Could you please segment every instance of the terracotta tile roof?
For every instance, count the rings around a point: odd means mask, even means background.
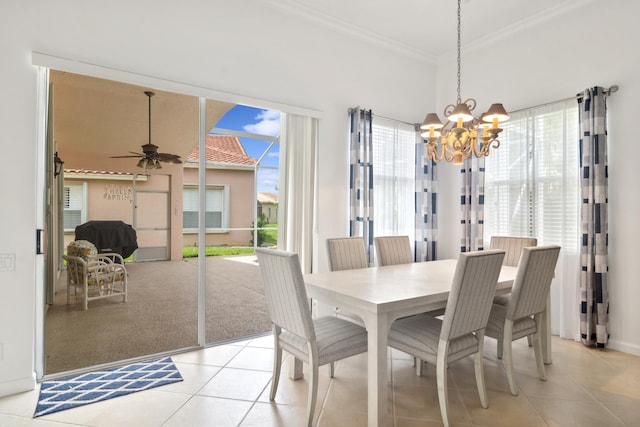
[[[257,159],[248,156],[239,140],[236,136],[218,135],[207,135],[205,145],[206,143],[205,151],[207,162],[216,162],[236,164],[253,165],[257,164]],[[193,162],[197,162],[199,158],[199,151],[197,146],[187,157],[186,161]]]
[[[260,192],[258,193],[257,194],[257,198],[260,203],[274,203],[274,204],[278,203],[278,195],[268,192]]]
[[[95,175],[118,176],[133,176],[133,173],[123,172],[118,172],[98,170],[75,169],[71,169],[65,168],[64,171],[65,174],[90,174]]]

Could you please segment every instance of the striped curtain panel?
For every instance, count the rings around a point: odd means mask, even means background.
[[[580,296],[580,328],[581,340],[585,345],[605,347],[609,339],[608,322],[609,303],[608,298],[608,174],[606,114],[606,96],[602,87],[586,89],[583,95],[578,97],[579,111],[579,136],[582,202],[580,215],[582,239],[581,249]]]
[[[373,251],[373,210],[374,206],[373,193],[373,155],[372,132],[372,111],[358,108],[350,109],[350,236],[364,237],[367,258],[369,265],[373,265],[372,255]]]
[[[415,262],[437,260],[437,206],[436,202],[437,196],[437,171],[436,162],[428,160],[426,157],[424,148],[425,144],[418,131],[416,145],[416,157],[415,212],[416,216],[415,221]]]
[[[483,250],[484,195],[484,187],[485,161],[484,157],[476,158],[473,154],[470,158],[465,160],[461,168],[462,183],[461,194],[461,218],[462,234],[460,252],[466,252]]]

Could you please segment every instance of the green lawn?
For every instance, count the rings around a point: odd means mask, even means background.
[[[205,249],[206,256],[225,256],[241,254],[250,254],[254,253],[253,247],[241,247],[219,246],[210,246]],[[198,247],[189,246],[187,247],[183,247],[183,258],[190,258],[198,256]]]
[[[206,249],[206,256],[225,256],[243,254],[250,254],[254,253],[253,247],[243,247],[221,246],[208,246]],[[261,230],[264,234],[263,244],[273,245],[277,245],[277,224],[265,224],[264,227],[268,230]],[[198,247],[188,246],[183,248],[183,258],[190,258],[198,256]]]
[[[263,230],[265,234],[264,243],[274,245],[278,244],[277,243],[277,224],[266,224],[265,223],[264,228],[268,228],[268,230]]]

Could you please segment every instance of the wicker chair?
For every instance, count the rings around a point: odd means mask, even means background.
[[[66,260],[67,274],[67,304],[70,304],[72,291],[77,302],[78,290],[82,293],[83,307],[88,310],[88,301],[106,298],[122,297],[124,303],[127,299],[127,274],[122,256],[116,253],[107,253],[99,254],[94,244],[85,240],[77,240],[70,243],[67,248],[67,254],[62,256]]]

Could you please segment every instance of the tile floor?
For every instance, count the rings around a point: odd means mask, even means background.
[[[290,359],[286,359],[275,403],[268,400],[272,363],[272,342],[271,335],[172,356],[185,381],[33,419],[38,390],[0,398],[0,427],[45,426],[189,426],[303,426],[307,391],[306,380],[292,381],[287,378]],[[452,364],[449,370],[451,416],[454,426],[585,427],[640,426],[640,357],[609,350],[587,349],[579,343],[553,337],[553,364],[547,367],[548,382],[537,380],[532,349],[522,340],[515,343],[516,377],[521,390],[519,396],[510,395],[501,362],[495,359],[495,341],[488,339],[485,348],[485,371],[490,407],[483,410],[477,395],[471,358]],[[390,424],[396,427],[441,426],[434,367],[426,366],[422,377],[416,377],[409,356],[391,350],[389,384]],[[328,367],[322,367],[314,426],[366,426],[366,354],[337,363],[335,379],[328,378]]]

